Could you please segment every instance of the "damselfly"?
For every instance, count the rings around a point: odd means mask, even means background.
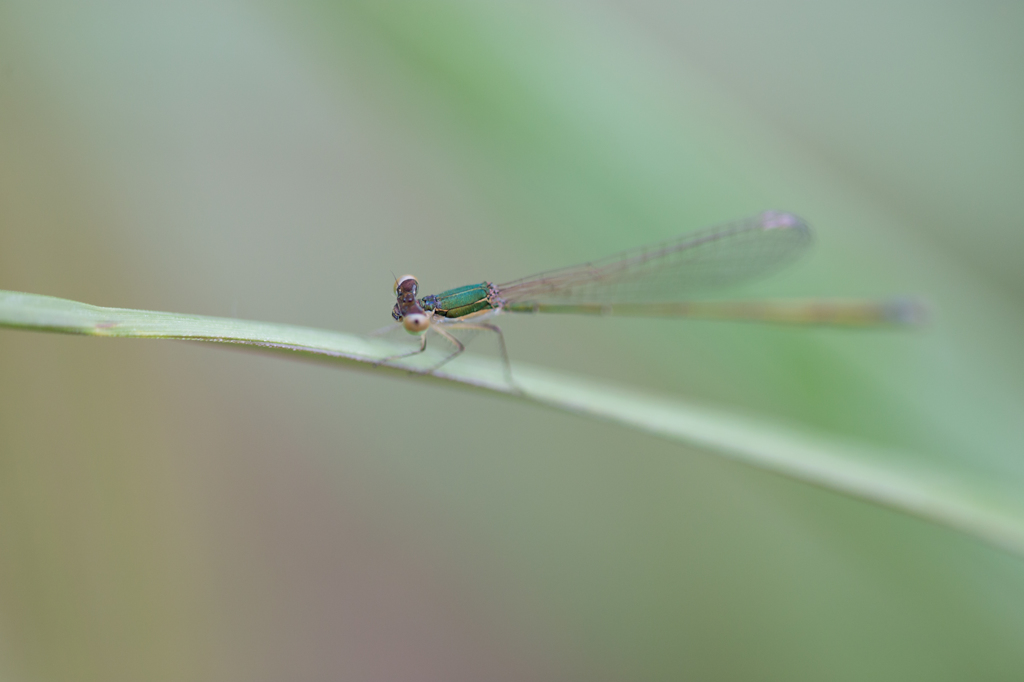
[[[824,299],[742,301],[692,300],[692,295],[770,273],[793,261],[812,242],[811,230],[801,218],[790,213],[771,211],[638,249],[626,251],[601,260],[542,273],[503,284],[481,282],[418,298],[418,281],[410,274],[397,279],[394,286],[397,301],[391,314],[409,333],[420,336],[418,348],[380,360],[378,365],[425,352],[428,332],[435,332],[450,343],[453,351],[425,372],[433,372],[462,353],[466,346],[449,330],[484,330],[496,333],[509,381],[511,369],[501,329],[487,320],[503,313],[568,313],[606,315],[681,317],[744,320],[781,323],[856,326],[903,325],[919,322],[923,307],[913,299],[870,300]]]

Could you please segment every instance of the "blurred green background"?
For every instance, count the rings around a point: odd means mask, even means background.
[[[695,321],[534,318],[502,320],[512,357],[893,449],[916,464],[1024,492],[1024,39],[1024,5],[1014,3],[598,2],[39,2],[0,0],[0,287],[107,305],[239,317],[364,332],[390,321],[392,273],[414,272],[427,292],[486,279],[501,282],[775,207],[799,212],[817,228],[814,254],[781,276],[732,292],[739,296],[922,294],[936,308],[932,325],[920,333],[796,329]],[[208,346],[0,332],[0,677],[15,680],[677,680],[1014,680],[1024,678],[1024,562],[953,532],[624,429],[462,391]],[[495,352],[482,338],[473,352]]]

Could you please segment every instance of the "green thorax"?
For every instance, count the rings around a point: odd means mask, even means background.
[[[419,300],[423,309],[427,311],[433,311],[435,315],[450,318],[462,317],[479,311],[494,308],[489,298],[492,293],[492,286],[486,282],[478,284],[468,285],[448,290],[436,295],[426,296]]]

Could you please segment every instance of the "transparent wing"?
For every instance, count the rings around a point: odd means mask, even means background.
[[[725,286],[768,274],[791,262],[810,245],[812,239],[809,227],[801,218],[789,213],[770,211],[746,219],[724,224],[665,242],[620,253],[598,261],[542,273],[498,286],[500,296],[509,304],[640,303],[682,300],[694,293]]]

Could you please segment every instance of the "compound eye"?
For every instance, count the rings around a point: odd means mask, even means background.
[[[393,292],[396,296],[400,286],[405,282],[411,280],[416,284],[416,278],[412,275],[407,274],[400,277],[395,280],[393,287]]]
[[[429,325],[429,319],[426,314],[418,313],[407,314],[401,321],[406,331],[412,334],[418,334],[426,331]]]

